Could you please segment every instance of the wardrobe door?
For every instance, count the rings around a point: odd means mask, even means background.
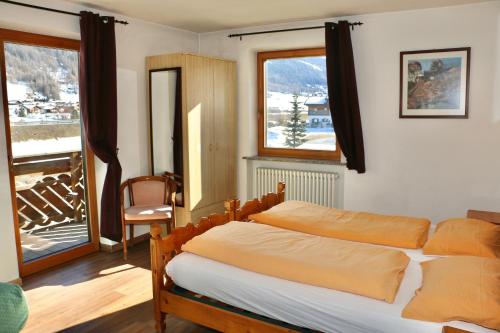
[[[214,199],[214,183],[213,170],[214,166],[213,153],[214,148],[213,139],[213,71],[212,60],[207,58],[187,54],[185,62],[187,93],[186,99],[187,113],[188,167],[189,179],[189,209],[193,210],[204,207],[213,203]]]
[[[235,152],[236,148],[235,131],[235,91],[236,83],[234,63],[229,61],[213,60],[214,68],[214,136],[215,147],[214,154],[215,166],[214,170],[215,188],[215,201],[219,202],[235,196],[236,188],[235,167],[236,159]]]

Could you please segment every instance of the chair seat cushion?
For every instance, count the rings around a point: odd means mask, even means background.
[[[172,212],[172,207],[168,205],[134,205],[136,206],[131,206],[125,209],[125,215],[124,213],[125,220],[148,220],[167,219],[171,218]]]

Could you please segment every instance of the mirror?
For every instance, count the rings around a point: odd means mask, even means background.
[[[181,77],[181,68],[167,68],[165,69],[157,69],[149,71],[150,110],[150,119],[151,169],[153,175],[165,175],[174,178],[177,182],[178,188],[177,205],[183,206],[182,161],[182,128],[181,87],[180,83]]]

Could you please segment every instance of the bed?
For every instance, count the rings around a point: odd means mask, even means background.
[[[153,226],[151,230],[151,248],[156,327],[158,332],[165,332],[165,315],[169,313],[222,332],[407,332],[437,332],[468,332],[489,333],[494,331],[472,324],[461,322],[452,322],[441,324],[401,318],[401,310],[409,301],[421,283],[420,261],[432,259],[421,254],[421,250],[403,250],[411,259],[394,303],[390,304],[361,296],[280,279],[246,270],[181,251],[181,246],[189,240],[213,227],[235,220],[240,221],[247,220],[249,215],[266,210],[284,201],[284,184],[279,184],[277,193],[271,193],[259,199],[251,200],[241,207],[238,200],[227,200],[225,214],[213,215],[202,219],[197,226],[191,225],[177,229],[169,236],[162,238],[160,226]],[[478,211],[468,211],[468,217],[479,218],[491,221],[500,221],[498,214]]]

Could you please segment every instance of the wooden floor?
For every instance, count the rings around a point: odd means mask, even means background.
[[[30,310],[30,314],[26,327],[22,332],[44,333],[55,332],[95,332],[99,333],[126,332],[154,332],[154,327],[149,248],[149,242],[145,242],[129,249],[129,260],[123,261],[121,252],[111,254],[102,252],[85,257],[71,263],[23,279],[23,288],[26,292]],[[172,316],[167,316],[167,333],[208,333],[213,331],[193,324]]]

